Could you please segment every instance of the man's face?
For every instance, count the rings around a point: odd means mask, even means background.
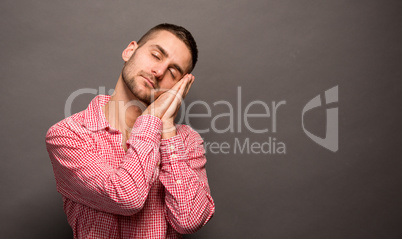
[[[126,61],[122,71],[122,76],[123,80],[133,95],[146,104],[152,103],[159,95],[173,87],[189,70],[191,66],[191,53],[187,46],[178,38],[173,34],[167,31],[162,30],[153,34],[149,40],[140,47],[135,43],[131,43],[126,49],[133,50],[130,58]]]

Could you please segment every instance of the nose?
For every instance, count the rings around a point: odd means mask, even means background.
[[[152,73],[155,77],[155,78],[159,80],[162,79],[163,75],[165,74],[166,68],[163,64],[155,64],[152,68]]]

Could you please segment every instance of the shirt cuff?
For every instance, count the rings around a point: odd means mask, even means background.
[[[170,163],[172,162],[176,162],[182,159],[185,154],[185,148],[182,139],[180,135],[176,135],[167,139],[162,139],[161,142],[160,146],[161,158],[161,163],[164,164]]]
[[[161,136],[162,126],[162,122],[158,117],[151,115],[140,115],[136,120],[131,132],[131,135],[129,141],[135,140],[134,139],[134,138],[146,141],[150,141],[158,144],[160,142]]]

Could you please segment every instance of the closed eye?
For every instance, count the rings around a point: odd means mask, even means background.
[[[152,54],[152,55],[155,59],[160,60],[160,58],[157,54],[153,53]]]
[[[174,72],[175,74],[175,69],[173,68],[169,68],[170,73],[175,80],[175,75]]]

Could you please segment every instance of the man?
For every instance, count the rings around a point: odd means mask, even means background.
[[[123,52],[122,57],[125,63],[112,96],[99,95],[93,99],[87,109],[63,120],[50,128],[46,136],[46,144],[53,167],[58,191],[62,194],[65,214],[76,238],[178,238],[180,234],[193,233],[207,223],[214,213],[215,208],[208,183],[205,168],[206,159],[201,136],[187,125],[174,125],[174,119],[180,106],[182,98],[187,94],[194,80],[194,76],[190,74],[197,61],[197,47],[192,35],[184,28],[170,24],[160,24],[149,31],[137,42],[131,42]]]

